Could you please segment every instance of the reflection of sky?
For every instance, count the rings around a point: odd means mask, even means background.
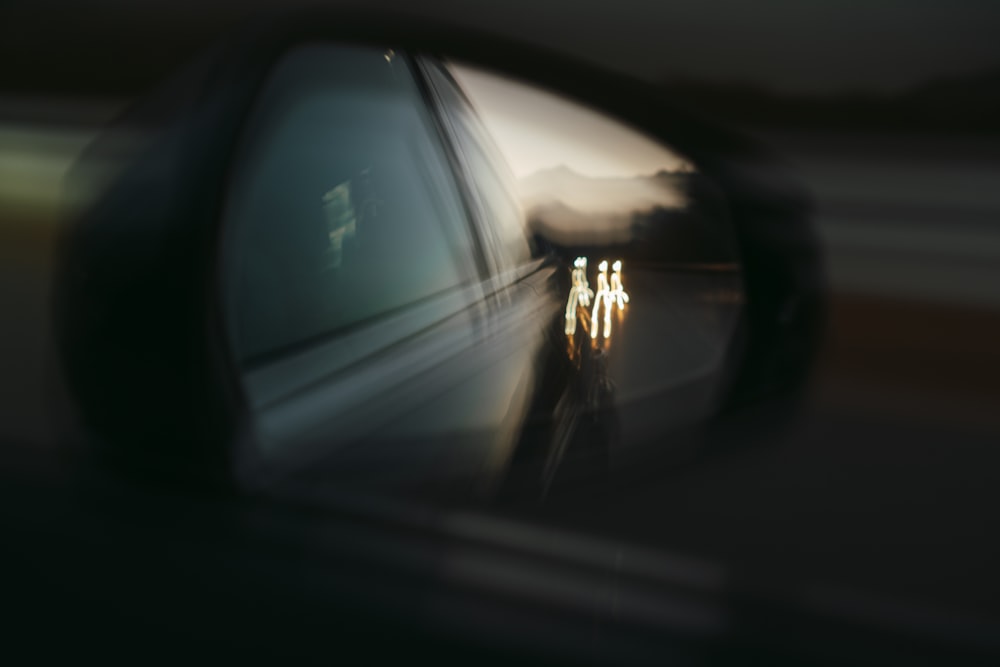
[[[687,166],[683,159],[636,131],[593,111],[541,90],[466,67],[453,66],[452,71],[475,105],[487,127],[506,156],[515,176],[520,179],[541,170],[558,166],[566,166],[583,175],[594,177],[627,177],[653,174],[660,170],[675,171]]]

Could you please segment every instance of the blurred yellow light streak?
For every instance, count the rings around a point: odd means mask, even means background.
[[[565,334],[570,335],[575,334],[577,326],[577,312],[579,307],[588,307],[591,299],[594,295],[593,290],[590,289],[586,274],[587,259],[579,256],[574,262],[574,267],[572,271],[572,282],[565,312]]]

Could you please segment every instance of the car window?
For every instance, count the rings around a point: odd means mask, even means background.
[[[227,281],[230,328],[239,357],[245,361],[328,335],[451,289],[472,278],[472,253],[467,220],[436,130],[407,62],[389,50],[331,45],[309,45],[290,52],[275,68],[248,122],[245,144],[236,166],[226,206]]]
[[[468,172],[469,187],[477,211],[483,223],[484,242],[495,264],[494,269],[501,270],[526,262],[531,258],[532,252],[526,233],[524,213],[518,198],[516,183],[504,157],[463,92],[448,71],[438,63],[425,61],[425,70],[441,105],[444,116],[463,166]]]

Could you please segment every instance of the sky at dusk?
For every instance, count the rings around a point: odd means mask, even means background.
[[[628,177],[653,174],[661,170],[674,171],[688,166],[684,160],[664,146],[604,115],[542,90],[476,69],[453,65],[451,69],[479,112],[481,117],[507,159],[515,176],[520,179],[543,169],[564,166],[589,177]]]

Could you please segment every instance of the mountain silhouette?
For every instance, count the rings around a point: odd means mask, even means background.
[[[623,214],[656,206],[671,208],[682,208],[687,204],[684,192],[684,175],[671,173],[663,170],[648,176],[620,177],[592,177],[581,175],[563,164],[549,169],[540,170],[521,180],[519,186],[523,205],[527,211],[536,206],[553,204],[558,202],[576,210],[587,213],[598,213]]]
[[[562,165],[532,173],[520,181],[522,200],[529,226],[535,235],[566,254],[590,254],[607,253],[654,262],[731,262],[738,258],[734,235],[721,194],[705,177],[693,171],[673,172],[661,170],[653,174],[630,177],[587,177]]]

